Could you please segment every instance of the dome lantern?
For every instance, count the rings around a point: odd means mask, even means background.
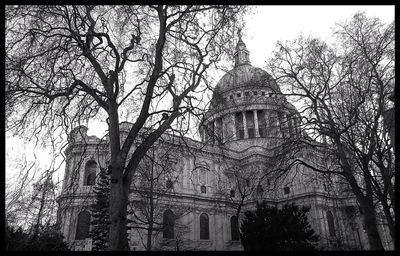
[[[238,42],[236,46],[234,57],[235,63],[235,67],[242,65],[250,65],[249,55],[249,51],[247,50],[246,45],[242,40],[241,29],[239,29],[238,32],[238,38],[239,36]]]

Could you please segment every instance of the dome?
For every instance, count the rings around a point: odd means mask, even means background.
[[[276,82],[269,73],[264,70],[260,68],[255,67],[251,65],[249,56],[250,54],[246,46],[241,37],[241,33],[239,30],[239,38],[236,47],[234,55],[234,68],[226,73],[220,80],[217,84],[215,88],[216,91],[223,94],[233,89],[237,89],[245,87],[249,87],[246,89],[263,89],[269,92],[280,93],[280,89]]]
[[[255,67],[249,64],[239,65],[234,68],[226,73],[220,80],[217,84],[215,89],[223,93],[237,88],[244,87],[250,87],[249,90],[253,87],[266,87],[268,91],[280,93],[280,89],[276,82],[269,73],[264,70],[260,68]]]
[[[255,147],[266,148],[272,148],[277,146],[282,141],[291,136],[299,134],[300,117],[294,106],[287,102],[285,95],[281,92],[279,86],[273,77],[263,69],[252,66],[250,62],[249,53],[244,42],[242,41],[240,31],[239,37],[234,56],[234,68],[223,75],[215,87],[209,107],[199,127],[199,132],[201,135],[201,140],[206,143],[224,145],[224,147],[242,151]]]

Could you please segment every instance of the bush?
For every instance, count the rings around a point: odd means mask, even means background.
[[[255,212],[251,211],[245,211],[245,217],[241,224],[241,240],[245,250],[314,250],[318,239],[318,237],[308,222],[306,214],[310,208],[306,207],[298,208],[295,204],[285,205],[282,209],[278,209],[275,207],[268,207],[266,203],[265,202],[258,204]]]
[[[69,250],[68,245],[63,241],[63,237],[60,233],[55,226],[50,226],[42,228],[39,233],[35,235],[24,232],[21,227],[16,229],[12,227],[6,226],[6,250],[11,251],[49,251],[65,251]]]

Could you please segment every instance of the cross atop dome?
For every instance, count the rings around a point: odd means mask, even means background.
[[[239,41],[243,40],[242,39],[241,29],[242,31],[241,27],[239,30],[238,28],[238,33]]]
[[[239,66],[240,65],[250,65],[249,55],[249,51],[247,49],[245,44],[242,39],[242,36],[241,29],[238,29],[238,41],[236,47],[234,56],[235,62],[235,67]]]

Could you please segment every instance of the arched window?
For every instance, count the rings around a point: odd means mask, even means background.
[[[206,186],[202,185],[201,188],[201,193],[206,193]]]
[[[89,237],[90,223],[90,213],[87,211],[83,211],[78,214],[78,218],[76,230],[75,240],[83,240]]]
[[[207,214],[206,213],[202,213],[200,216],[200,239],[204,240],[208,240],[209,238],[209,218]]]
[[[236,216],[232,216],[230,220],[231,226],[231,240],[236,241],[240,240],[239,239],[239,231],[238,218]]]
[[[333,237],[335,236],[335,232],[334,219],[332,214],[331,211],[328,210],[327,213],[327,217],[329,233],[330,236]]]
[[[168,209],[168,210],[165,211],[163,215],[163,227],[164,225],[163,232],[163,238],[173,239],[174,237],[174,227],[175,217],[172,211]]]
[[[96,175],[97,163],[93,160],[89,160],[86,164],[85,168],[84,185],[88,185],[90,186],[95,184]]]

